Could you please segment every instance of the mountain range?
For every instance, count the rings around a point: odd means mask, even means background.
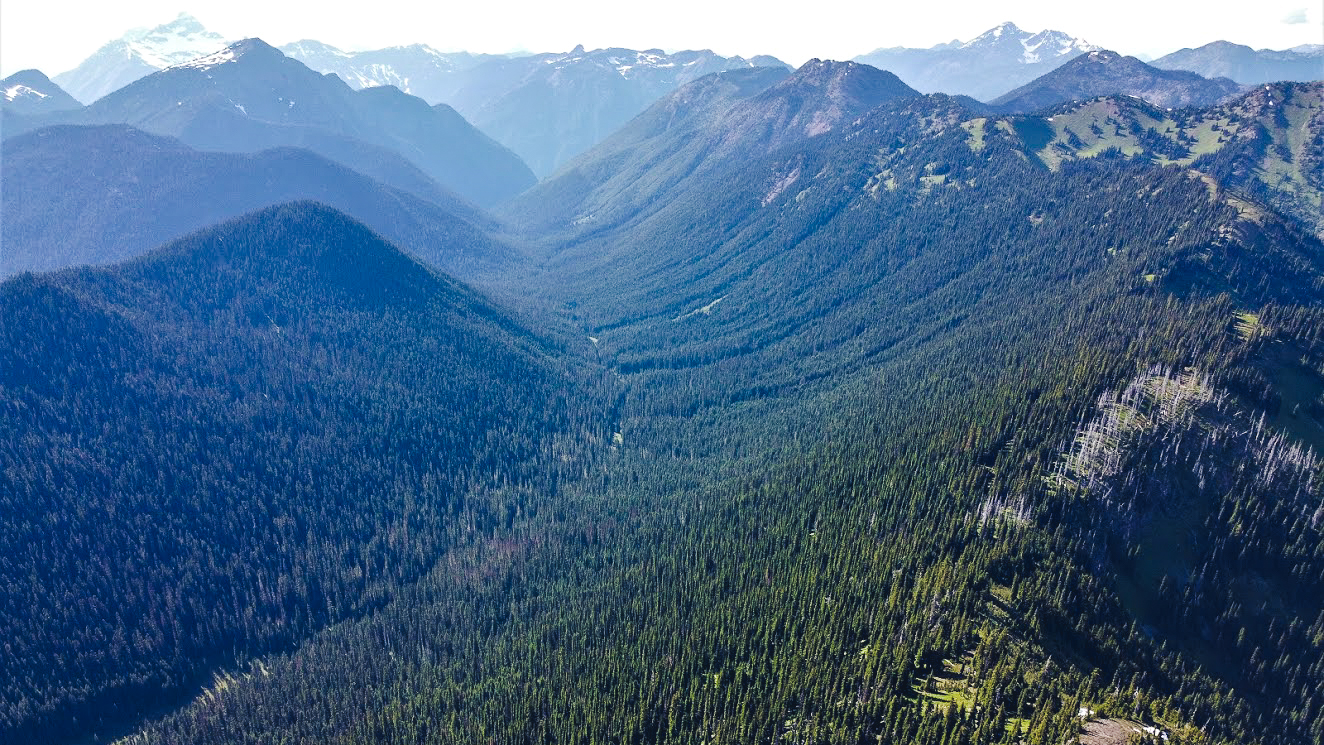
[[[504,59],[506,55],[473,54],[466,52],[442,53],[424,44],[419,44],[366,51],[347,52],[316,40],[303,40],[280,46],[281,51],[318,72],[335,74],[355,89],[389,85],[433,103],[450,103],[456,91],[465,84],[466,77],[463,73],[487,62]]]
[[[582,153],[552,153],[547,177],[500,178],[518,159],[450,109],[386,85],[351,85],[252,39],[154,73],[75,111],[4,117],[0,379],[0,741],[167,743],[762,743],[1004,745],[1317,745],[1324,730],[1324,455],[1324,82],[1240,83],[1163,70],[1103,49],[1082,50],[988,105],[962,93],[926,92],[871,64],[815,59],[799,66],[740,64],[681,81],[682,53],[582,49],[541,59],[547,76],[502,59],[474,65],[508,101],[620,101],[603,80],[654,80],[657,99]],[[1033,45],[1008,25],[982,42],[988,66],[1078,42]],[[588,112],[547,126],[587,132],[597,120]]]
[[[1150,63],[1154,67],[1172,70],[1188,70],[1209,78],[1228,78],[1243,84],[1257,84],[1281,81],[1297,81],[1302,82],[1324,80],[1324,45],[1312,45],[1279,51],[1265,49],[1255,50],[1249,47],[1224,41],[1216,41],[1194,49],[1186,48],[1163,56]]]
[[[445,201],[447,188],[479,204],[494,204],[526,189],[535,179],[519,157],[478,131],[447,105],[432,106],[391,86],[355,91],[335,76],[320,75],[256,38],[235,43],[215,53],[152,74],[100,99],[83,110],[49,117],[39,123],[128,124],[155,134],[176,137],[194,148],[247,153],[280,146],[305,147],[390,185],[434,201]]]
[[[422,45],[349,53],[317,41],[306,40],[284,46],[281,51],[320,72],[334,73],[356,88],[391,85],[435,103],[448,103],[486,133],[521,156],[539,177],[546,176],[577,154],[595,145],[661,96],[709,73],[745,67],[786,65],[768,56],[725,58],[707,50],[668,53],[661,50],[601,49],[589,51],[581,46],[567,53],[516,55],[477,55],[466,53],[443,53]]]
[[[1006,22],[968,41],[957,40],[925,49],[900,47],[881,49],[856,57],[856,61],[891,71],[919,91],[968,95],[983,102],[1039,77],[1082,53],[1096,51],[1099,47],[1060,31],[1049,30],[1033,33],[1019,29],[1014,23]]]
[[[673,201],[676,187],[712,168],[832,131],[887,100],[920,95],[892,74],[863,64],[810,60],[792,76],[781,66],[735,70],[708,76],[666,96],[611,137],[502,209],[504,214],[532,234],[542,236],[584,231],[604,232],[639,219]],[[796,181],[790,176],[783,190]]]
[[[26,271],[44,271],[82,265],[108,264],[135,257],[184,235],[265,207],[290,201],[315,200],[351,215],[399,247],[455,275],[469,277],[504,266],[513,259],[512,249],[487,236],[496,226],[489,216],[457,197],[441,205],[386,186],[306,150],[287,148],[245,154],[195,151],[176,139],[151,135],[124,125],[65,126],[47,128],[4,140],[0,188],[6,196],[0,210],[5,227],[5,252],[0,258],[0,278]]]
[[[1271,205],[1220,184],[1214,174],[1110,149],[1047,166],[1037,141],[1047,117],[981,117],[948,95],[923,95],[869,66],[814,61],[795,71],[728,71],[677,90],[632,122],[629,139],[605,143],[503,211],[531,235],[533,262],[507,280],[547,308],[543,323],[579,330],[565,355],[604,372],[601,399],[567,389],[573,420],[600,421],[611,436],[552,492],[537,490],[495,522],[489,543],[452,559],[380,611],[330,627],[288,655],[230,677],[139,734],[158,741],[314,740],[336,731],[353,741],[577,740],[599,734],[642,743],[693,732],[729,732],[728,741],[814,740],[934,743],[1018,738],[1038,744],[1147,728],[1174,741],[1309,743],[1316,720],[1301,720],[1321,682],[1310,662],[1320,613],[1317,446],[1324,444],[1319,307],[1324,245]],[[607,189],[629,208],[584,221],[581,204]]]
[[[348,52],[318,41],[306,40],[286,44],[281,50],[320,73],[334,73],[354,89],[391,85],[434,104],[449,104],[485,133],[518,154],[540,179],[609,135],[659,97],[707,73],[745,66],[779,66],[783,63],[771,57],[723,58],[708,51],[664,52],[660,50],[601,49],[549,54],[495,55],[438,51],[424,44]],[[954,41],[925,49],[899,47],[876,50],[855,60],[893,72],[920,91],[967,95],[987,102],[1051,71],[1083,53],[1101,49],[1076,36],[1053,30],[1030,33],[1008,21],[966,42]],[[185,13],[171,22],[150,30],[136,30],[107,45],[73,71],[55,77],[79,99],[89,102],[152,72],[214,51],[226,42]],[[1242,83],[1320,79],[1323,52],[1312,47],[1285,51],[1255,50],[1217,41],[1197,50],[1181,50],[1155,61],[1154,68],[1192,71],[1209,78],[1227,77]],[[536,118],[543,126],[527,126]]]
[[[54,80],[80,102],[88,104],[153,72],[219,51],[229,43],[225,38],[207,29],[194,17],[186,13],[182,13],[172,21],[150,29],[133,29],[120,38],[107,43],[72,70],[55,75]]]
[[[447,101],[476,126],[519,154],[540,177],[546,176],[574,156],[596,144],[663,95],[688,82],[719,71],[760,66],[785,66],[772,57],[725,58],[706,50],[667,53],[657,49],[641,51],[615,48],[586,50],[581,46],[567,53],[545,54],[491,61],[465,72],[465,81]]]

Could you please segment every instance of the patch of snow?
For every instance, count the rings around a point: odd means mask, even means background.
[[[1018,32],[1021,30],[1009,21],[998,25],[998,26],[960,45],[962,49],[983,44],[997,41],[1006,33]]]
[[[1024,51],[1020,60],[1026,64],[1033,64],[1040,61],[1038,50],[1043,43],[1043,40],[1031,44],[1029,39],[1022,39],[1021,43]]]
[[[762,200],[762,206],[767,206],[788,188],[798,180],[801,170],[797,167],[790,173],[778,180]]]
[[[4,90],[4,96],[7,101],[12,101],[21,96],[35,96],[42,99],[49,97],[48,95],[27,86],[21,84],[17,84]]]
[[[1062,40],[1061,54],[1065,54],[1073,50],[1084,51],[1092,51],[1100,49],[1096,45],[1092,44],[1081,38],[1077,37]]]
[[[706,305],[679,316],[672,321],[677,322],[694,316],[700,314],[710,316],[717,305],[724,300],[726,296],[722,296]]]
[[[175,65],[168,69],[190,69],[207,70],[217,66],[231,62],[238,58],[232,46],[227,48],[215,53]]]

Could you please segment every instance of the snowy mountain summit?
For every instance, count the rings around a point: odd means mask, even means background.
[[[969,95],[984,101],[1036,78],[1086,52],[1097,51],[1100,47],[1065,32],[1054,30],[1024,31],[1011,22],[1005,22],[967,41],[956,40],[925,49],[897,47],[876,50],[855,59],[860,62],[891,71],[921,91]]]
[[[1095,51],[1101,48],[1080,38],[1055,30],[1046,30],[1035,33],[1025,31],[1008,21],[960,45],[960,49],[990,52],[1007,59],[1016,56],[1021,63],[1029,65],[1055,60],[1064,62],[1082,53]]]
[[[75,69],[56,76],[54,81],[80,101],[89,103],[151,73],[214,53],[226,46],[228,42],[224,37],[207,29],[195,17],[182,12],[173,21],[153,28],[131,29],[120,38],[104,45]]]
[[[225,38],[207,29],[194,17],[182,12],[177,18],[167,24],[150,29],[133,29],[121,39],[133,54],[154,67],[161,69],[188,61],[216,51],[228,43]]]

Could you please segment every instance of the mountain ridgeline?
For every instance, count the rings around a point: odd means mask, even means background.
[[[139,79],[160,70],[217,52],[229,43],[224,37],[206,28],[195,17],[182,12],[175,19],[153,28],[132,29],[120,38],[106,44],[72,70],[55,75],[55,81],[71,93],[73,97],[87,105]]]
[[[176,137],[194,148],[247,153],[280,146],[303,147],[382,182],[430,200],[444,200],[449,190],[482,206],[502,201],[532,185],[535,177],[518,157],[489,138],[447,106],[434,106],[389,86],[356,92],[335,76],[322,76],[257,39],[246,39],[209,55],[156,72],[106,96],[81,111],[46,118],[44,123],[127,124],[155,134]]]
[[[1169,111],[1128,96],[1107,96],[1063,104],[1049,109],[1044,117],[985,119],[978,125],[1014,129],[1026,144],[1027,152],[1051,169],[1065,161],[1112,153],[1138,158],[1160,165],[1188,166],[1214,190],[1225,189],[1251,198],[1239,202],[1240,209],[1253,216],[1259,212],[1258,202],[1270,205],[1319,237],[1324,235],[1324,83],[1282,83],[1257,87],[1239,98],[1207,109]]]
[[[3,94],[3,101],[0,101],[0,111],[25,115],[37,115],[54,112],[80,109],[82,105],[38,70],[23,70],[0,81],[0,90]]]
[[[1164,69],[1193,71],[1207,78],[1225,77],[1243,84],[1260,84],[1286,81],[1307,82],[1324,80],[1324,44],[1278,51],[1262,49],[1258,50],[1224,41],[1217,41],[1192,49],[1187,47],[1154,60],[1152,66]]]
[[[1035,113],[1061,103],[1102,95],[1117,94],[1131,95],[1165,108],[1207,107],[1229,98],[1242,90],[1239,85],[1226,78],[1210,80],[1188,71],[1159,69],[1146,64],[1135,58],[1100,49],[1081,55],[1049,73],[990,101],[990,105],[1004,113]]]
[[[827,133],[887,100],[920,95],[891,74],[865,65],[811,60],[792,75],[780,68],[758,68],[726,72],[696,81],[661,100],[595,149],[567,165],[561,171],[502,208],[503,213],[535,235],[572,229],[601,232],[672,202],[674,189],[696,174],[729,166],[729,162]]]
[[[449,101],[455,90],[462,86],[467,78],[463,73],[487,62],[503,59],[505,55],[473,54],[465,52],[444,53],[422,44],[387,48],[377,50],[348,52],[315,40],[303,40],[280,46],[282,52],[318,72],[335,74],[355,89],[383,86],[392,86],[434,104]]]
[[[767,56],[749,59],[723,57],[706,50],[666,53],[661,50],[602,49],[587,51],[581,46],[568,52],[489,61],[464,72],[465,82],[446,100],[478,127],[520,155],[541,179],[570,159],[592,147],[664,95],[689,82],[718,71],[764,66],[786,67],[781,61]]]
[[[107,264],[139,256],[167,241],[265,206],[296,200],[317,200],[351,215],[403,249],[452,274],[470,278],[499,269],[513,260],[514,249],[491,237],[494,220],[455,196],[438,204],[386,186],[306,150],[287,148],[244,154],[197,151],[172,138],[158,137],[124,125],[74,126],[50,127],[3,141],[4,169],[0,182],[5,198],[0,210],[5,226],[5,249],[0,259],[0,278],[24,271],[44,271],[88,264]]]
[[[676,86],[603,140],[488,214],[441,190],[428,198],[298,149],[260,150],[228,125],[335,134],[405,157],[431,183],[429,137],[446,113],[388,86],[355,90],[255,42],[151,75],[86,110],[179,139],[117,126],[47,128],[5,140],[5,223],[31,248],[0,289],[0,635],[0,740],[153,743],[773,743],[1307,745],[1324,739],[1324,251],[1318,219],[1324,144],[1319,83],[1238,84],[1159,70],[1093,47],[992,106],[915,87],[869,64],[739,65]],[[1061,58],[1085,42],[1003,27],[976,46]],[[519,315],[441,272],[445,269],[519,303]],[[248,192],[190,212],[188,194]],[[33,275],[22,269],[88,261],[121,262]],[[624,50],[607,50],[603,69],[626,80]],[[164,106],[174,80],[207,92]],[[238,137],[247,154],[220,154],[222,135]],[[233,72],[252,55],[264,72]],[[200,227],[154,251],[145,245]]]

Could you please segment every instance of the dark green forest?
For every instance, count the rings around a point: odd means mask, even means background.
[[[1,741],[158,743],[856,743],[1061,745],[1106,725],[1131,742],[1303,744],[1324,742],[1324,250],[1313,229],[1209,157],[1199,168],[1111,148],[1048,163],[1034,120],[978,118],[954,98],[896,90],[813,133],[816,83],[742,74],[712,100],[768,107],[768,129],[731,151],[729,122],[674,116],[687,147],[588,156],[503,211],[520,265],[475,290],[441,274],[330,207],[303,202],[248,214],[114,267],[18,275],[0,290],[0,500]],[[597,222],[569,220],[634,167],[666,175],[637,188],[652,195]]]

